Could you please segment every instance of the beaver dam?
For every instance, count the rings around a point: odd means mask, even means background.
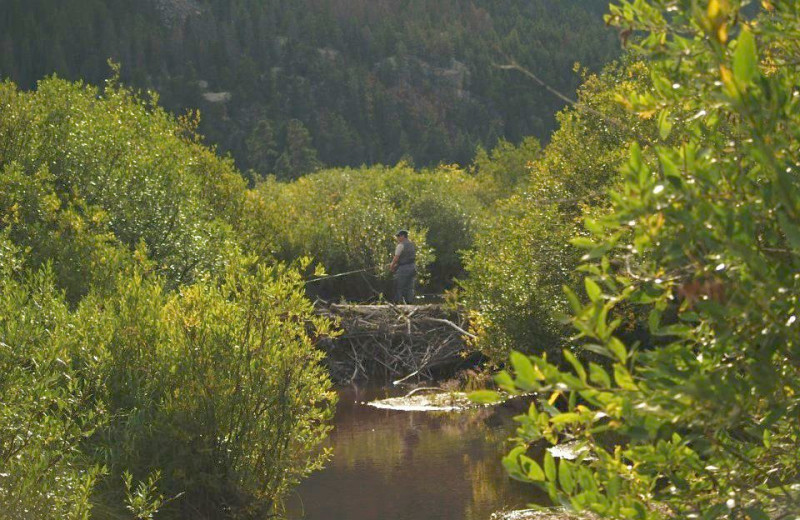
[[[339,337],[323,339],[320,346],[327,352],[327,360],[332,378],[339,383],[370,380],[402,382],[413,379],[433,379],[438,376],[451,375],[461,368],[474,364],[478,359],[468,351],[465,339],[471,336],[467,329],[467,322],[463,315],[447,306],[434,304],[420,305],[398,305],[388,304],[376,305],[330,304],[318,307],[317,312],[336,320],[342,333]]]

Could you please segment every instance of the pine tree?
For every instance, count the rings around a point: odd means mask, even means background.
[[[318,159],[316,150],[313,145],[310,133],[300,120],[292,119],[287,124],[284,149],[277,161],[275,167],[276,172],[280,178],[296,178],[319,169],[322,165]]]
[[[278,155],[273,126],[269,120],[262,119],[255,126],[246,141],[247,152],[250,163],[250,168],[263,175],[273,172]]]

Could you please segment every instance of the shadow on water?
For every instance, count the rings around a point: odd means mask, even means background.
[[[500,462],[508,435],[514,431],[513,416],[523,411],[512,404],[495,409],[487,408],[455,413],[408,412],[375,409],[362,403],[371,400],[399,395],[386,389],[343,388],[339,392],[340,399],[329,444],[333,449],[333,458],[325,469],[304,481],[288,502],[289,519],[298,520],[487,520],[495,510],[524,507],[528,503],[545,503],[546,498],[531,487],[510,480],[505,474]]]

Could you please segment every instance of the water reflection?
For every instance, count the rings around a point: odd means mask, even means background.
[[[507,407],[496,410],[482,409],[458,413],[403,412],[371,408],[359,403],[373,399],[391,397],[386,389],[349,389],[341,389],[334,430],[329,439],[334,455],[327,468],[307,479],[289,501],[290,519],[316,520],[487,520],[492,512],[504,508],[516,508],[532,502],[542,502],[543,498],[528,486],[521,485],[508,479],[499,463],[505,440],[513,429],[511,417],[520,411]]]

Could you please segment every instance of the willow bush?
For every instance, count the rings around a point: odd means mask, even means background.
[[[465,253],[466,277],[461,281],[463,302],[473,311],[472,326],[477,338],[474,344],[497,363],[503,363],[513,348],[529,352],[556,351],[566,343],[571,331],[562,321],[570,309],[562,286],[578,287],[580,281],[575,270],[583,253],[571,244],[570,239],[582,232],[581,219],[583,215],[602,214],[608,206],[605,189],[618,183],[617,169],[623,162],[626,144],[638,136],[657,136],[656,124],[629,114],[615,101],[618,95],[624,96],[638,88],[649,89],[648,66],[630,57],[623,63],[609,65],[601,75],[586,75],[575,106],[558,114],[560,126],[543,151],[529,142],[516,147],[506,145],[497,148],[490,156],[479,154],[476,161],[478,174],[502,180],[502,171],[515,171],[524,166],[524,175],[515,172],[511,177],[520,178],[510,196],[495,201],[477,228],[473,249]]]
[[[219,269],[230,249],[236,249],[229,223],[217,211],[221,206],[230,207],[244,194],[244,182],[228,162],[216,158],[196,142],[190,117],[179,121],[157,106],[157,96],[141,97],[110,80],[103,90],[50,77],[40,82],[36,91],[23,92],[10,82],[0,83],[0,154],[2,221],[16,244],[29,249],[28,260],[36,266],[51,262],[58,281],[73,302],[87,293],[91,285],[108,281],[105,275],[115,269],[107,265],[109,245],[122,244],[131,251],[142,241],[160,271],[172,285],[191,282],[196,274]]]
[[[84,339],[109,358],[104,375],[104,401],[112,419],[97,437],[104,464],[116,475],[127,471],[141,481],[158,471],[158,492],[166,497],[182,496],[162,508],[163,517],[230,515],[252,517],[272,513],[291,486],[322,463],[328,455],[319,446],[327,432],[334,399],[327,374],[320,364],[322,353],[314,348],[314,336],[329,333],[329,323],[314,316],[311,303],[306,299],[299,271],[295,268],[255,266],[247,263],[231,267],[221,278],[201,281],[169,294],[163,285],[134,272],[119,279],[115,298],[87,296],[76,313],[89,325]],[[118,499],[112,495],[105,500],[111,510]]]
[[[52,78],[41,81],[36,92],[21,92],[11,83],[0,84],[0,393],[0,511],[16,519],[153,517],[260,518],[281,511],[281,499],[301,477],[322,464],[328,454],[321,446],[335,399],[315,345],[317,336],[330,334],[329,323],[314,316],[301,276],[309,261],[298,260],[287,266],[265,257],[257,261],[244,254],[240,231],[246,224],[249,192],[229,160],[220,159],[200,144],[191,115],[178,120],[158,107],[155,96],[142,97],[112,80],[102,89]]]
[[[370,298],[389,291],[385,266],[389,263],[394,247],[393,235],[398,229],[407,228],[418,247],[418,268],[422,280],[428,280],[433,289],[445,288],[463,270],[459,251],[471,246],[474,227],[482,206],[477,197],[478,185],[471,175],[454,167],[441,167],[434,170],[418,171],[402,163],[397,166],[325,170],[288,183],[268,179],[257,186],[251,199],[249,221],[254,223],[248,232],[249,247],[255,251],[289,261],[300,256],[311,256],[331,274],[367,269],[366,275],[331,281],[318,287],[325,297]]]
[[[581,267],[587,299],[569,293],[578,343],[564,354],[566,367],[553,365],[545,356],[512,355],[513,370],[497,378],[506,389],[541,392],[541,400],[519,419],[518,446],[503,460],[512,476],[547,489],[554,501],[576,510],[590,510],[609,518],[746,518],[755,520],[795,517],[800,503],[798,396],[798,268],[800,264],[800,183],[797,176],[800,107],[797,46],[800,8],[796,2],[763,2],[760,9],[739,1],[641,1],[613,4],[607,20],[631,36],[633,49],[649,59],[654,89],[631,94],[622,100],[632,113],[658,121],[661,135],[678,132],[674,142],[633,144],[608,216],[586,222],[594,236],[579,242],[587,256]],[[542,465],[525,456],[528,445],[541,439],[554,444],[568,438],[578,440],[586,449],[577,461],[557,461],[547,454]],[[617,309],[628,304],[644,308],[654,340],[639,344],[626,341],[618,332],[626,318]],[[581,351],[604,355],[605,363],[582,361]]]
[[[86,439],[107,422],[103,407],[93,402],[91,385],[99,370],[94,362],[78,369],[72,359],[81,355],[71,337],[72,320],[62,295],[54,286],[52,271],[24,272],[21,254],[4,233],[0,235],[0,375],[0,396],[0,503],[3,517],[20,519],[53,518],[86,519],[91,507],[90,497],[101,468],[80,448]]]

